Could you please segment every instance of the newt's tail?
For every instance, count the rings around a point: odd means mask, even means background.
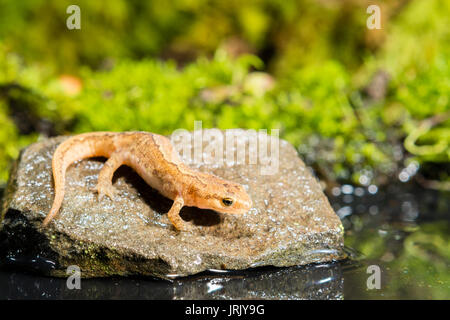
[[[54,153],[52,160],[52,166],[54,183],[55,195],[52,207],[50,211],[43,222],[43,227],[47,226],[52,219],[57,215],[64,199],[65,177],[66,169],[74,162],[85,158],[105,156],[106,158],[114,149],[114,139],[115,133],[111,132],[97,132],[93,133],[87,133],[74,136],[66,140],[58,146]]]

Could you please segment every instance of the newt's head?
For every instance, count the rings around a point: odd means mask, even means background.
[[[194,206],[204,209],[210,209],[222,213],[243,214],[249,211],[252,206],[252,200],[243,186],[237,183],[220,179],[215,176],[213,180],[210,174],[207,184],[206,182],[207,187],[193,190],[194,194],[195,202]]]
[[[248,212],[252,206],[252,200],[243,186],[239,184],[231,182],[225,182],[223,185],[224,189],[217,193],[217,196],[211,204],[213,210],[224,213],[241,214]]]

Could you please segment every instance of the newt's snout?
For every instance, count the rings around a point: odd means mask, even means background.
[[[231,213],[239,214],[243,214],[247,212],[251,209],[252,205],[252,201],[248,194],[246,192],[245,195],[241,195],[236,201],[235,208],[234,206],[235,211]]]

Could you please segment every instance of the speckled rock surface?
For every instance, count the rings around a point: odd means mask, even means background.
[[[246,187],[253,201],[253,208],[244,215],[221,214],[211,211],[185,207],[180,215],[193,226],[193,232],[175,232],[166,215],[172,202],[145,184],[143,180],[128,167],[121,167],[115,175],[114,185],[119,191],[117,199],[98,201],[96,194],[91,191],[96,185],[98,173],[105,159],[94,159],[77,162],[68,169],[65,199],[58,218],[46,228],[42,228],[42,221],[50,209],[54,195],[51,173],[51,158],[56,146],[67,138],[59,137],[33,144],[24,150],[13,168],[3,201],[0,231],[0,255],[8,260],[33,266],[36,270],[55,276],[66,276],[66,268],[71,265],[79,265],[83,277],[92,277],[141,274],[167,278],[194,274],[210,269],[244,269],[267,265],[288,266],[343,259],[343,227],[317,182],[312,176],[291,145],[281,139],[279,145],[279,168],[273,175],[261,175],[260,164],[241,163],[203,164],[188,163],[193,167],[242,184]],[[238,137],[248,144],[247,131],[241,131]],[[204,140],[204,151],[209,141]]]

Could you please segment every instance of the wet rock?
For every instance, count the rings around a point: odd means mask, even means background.
[[[261,162],[254,163],[249,155],[250,131],[232,131],[238,134],[238,140],[244,143],[246,154],[243,161],[228,160],[207,164],[189,161],[194,145],[188,144],[187,153],[182,153],[184,160],[193,168],[244,184],[253,200],[253,208],[244,215],[220,214],[213,211],[185,207],[181,213],[183,219],[193,226],[193,232],[175,232],[166,215],[172,203],[147,185],[134,171],[127,167],[120,168],[114,178],[114,185],[119,191],[116,200],[105,198],[100,202],[92,191],[96,184],[99,171],[103,165],[105,159],[93,159],[77,162],[67,170],[66,193],[62,208],[57,219],[46,228],[42,228],[42,223],[52,204],[54,193],[52,185],[51,158],[55,148],[67,137],[57,137],[33,144],[23,151],[14,166],[4,195],[0,228],[0,259],[14,264],[29,265],[34,269],[53,276],[66,276],[66,268],[71,265],[78,265],[83,277],[94,277],[118,275],[147,275],[165,278],[189,275],[210,269],[223,269],[238,270],[263,266],[291,266],[343,259],[343,227],[317,182],[310,173],[291,145],[283,140],[279,140],[279,161],[272,174],[261,174],[264,166]],[[217,141],[203,140],[203,152],[213,144],[217,147]],[[175,143],[177,149],[185,145],[180,141]],[[203,130],[204,137],[212,130]]]

